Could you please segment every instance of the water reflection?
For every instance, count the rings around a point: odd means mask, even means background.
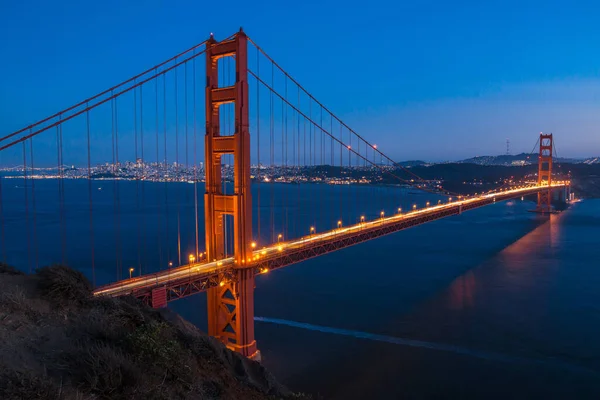
[[[488,285],[497,282],[495,286],[502,285],[506,287],[511,285],[516,286],[522,285],[529,281],[535,275],[530,271],[523,273],[523,270],[530,269],[539,263],[540,258],[548,258],[545,254],[557,247],[560,233],[560,221],[561,215],[551,215],[549,219],[530,232],[507,247],[490,259],[484,262],[475,269],[469,271],[455,279],[447,289],[443,296],[449,309],[456,310],[463,310],[474,307],[478,290],[481,290],[481,275],[486,275],[493,279]],[[501,264],[503,269],[495,269],[491,271],[485,271],[489,266]],[[555,264],[550,259],[547,264]]]
[[[471,270],[465,274],[459,277],[448,287],[449,307],[456,310],[474,307],[474,301],[476,281],[475,275]]]

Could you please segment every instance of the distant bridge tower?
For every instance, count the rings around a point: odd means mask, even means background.
[[[207,44],[206,58],[207,68],[206,105],[205,167],[206,172],[205,213],[205,227],[207,259],[212,261],[225,258],[224,225],[226,215],[232,215],[234,228],[234,253],[236,276],[231,282],[222,281],[219,286],[209,289],[207,293],[208,307],[208,326],[209,334],[220,339],[231,349],[247,357],[258,359],[260,356],[254,336],[254,269],[246,267],[252,256],[251,247],[252,237],[250,177],[250,144],[248,98],[247,35],[240,29],[233,39],[217,42],[212,36]],[[218,87],[218,60],[225,57],[235,57],[235,83],[228,87]],[[225,195],[222,191],[222,174],[221,157],[226,154],[234,154],[234,193]],[[234,103],[235,131],[232,136],[222,136],[219,128],[220,106],[227,103]]]
[[[538,193],[538,202],[536,211],[542,213],[548,213],[552,212],[551,200],[552,200],[550,184],[551,186],[552,179],[553,149],[553,135],[540,133],[540,139],[539,141],[540,145],[538,161],[538,185],[548,185],[548,189]]]

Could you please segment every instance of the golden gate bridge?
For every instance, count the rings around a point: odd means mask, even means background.
[[[552,191],[567,193],[569,180],[553,177],[552,160],[554,145],[552,133],[539,135],[538,171],[536,181],[505,184],[493,190],[472,195],[456,194],[425,180],[407,168],[400,167],[378,147],[353,130],[293,78],[241,30],[222,41],[211,38],[111,88],[0,139],[0,162],[19,162],[21,174],[0,176],[0,215],[2,258],[6,262],[9,242],[16,239],[11,229],[7,232],[11,217],[21,210],[19,224],[25,225],[27,263],[31,271],[47,258],[68,264],[69,245],[89,249],[89,258],[73,265],[89,272],[97,295],[116,296],[132,295],[159,309],[170,301],[201,292],[207,292],[209,334],[222,340],[228,347],[250,358],[261,358],[254,335],[254,276],[421,224],[512,198],[537,195],[537,213],[552,213]],[[374,199],[361,199],[341,189],[334,203],[323,197],[320,188],[312,187],[317,205],[300,218],[307,223],[302,229],[289,223],[287,215],[274,215],[276,207],[290,203],[291,191],[276,192],[274,181],[325,183],[332,173],[340,175],[328,183],[363,183],[370,170],[404,187],[413,187],[434,194],[436,201],[402,208],[400,199],[382,209],[373,210]],[[76,189],[66,182],[78,178],[87,181],[86,209],[71,210],[67,204]],[[48,194],[40,194],[34,185],[43,177],[55,179],[57,207],[47,210]],[[12,210],[3,186],[11,177],[25,184]],[[98,287],[96,267],[108,263],[115,265],[115,278]],[[59,230],[47,235],[38,220],[47,212],[56,212]],[[135,181],[135,199],[124,198],[122,179]],[[94,184],[104,179],[113,199],[100,198]],[[53,242],[61,255],[40,255],[42,243]],[[100,228],[106,215],[112,215],[113,229],[109,235]],[[171,182],[191,182],[189,189],[171,191]],[[137,250],[124,246],[123,241],[135,236]],[[205,122],[204,140],[199,140],[200,120]],[[251,187],[257,187],[255,208]],[[152,221],[143,213],[152,209]],[[205,239],[201,248],[202,219]],[[331,219],[330,226],[323,226],[324,219]],[[123,162],[131,156],[136,162]],[[110,244],[103,238],[112,236]]]

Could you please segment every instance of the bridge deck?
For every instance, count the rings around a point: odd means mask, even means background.
[[[534,194],[549,188],[536,185],[497,192],[455,201],[405,213],[395,215],[310,235],[292,241],[277,243],[253,252],[252,260],[248,260],[244,268],[253,267],[257,273],[263,273],[366,241],[411,227],[500,201],[522,196]],[[161,287],[166,287],[168,301],[173,300],[206,290],[211,287],[217,286],[234,278],[234,258],[230,257],[219,261],[189,264],[168,270],[120,281],[97,288],[93,294],[98,295],[118,296],[131,294],[150,302],[152,290]],[[554,183],[552,188],[565,187],[566,183]]]

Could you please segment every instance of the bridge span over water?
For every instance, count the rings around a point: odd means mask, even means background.
[[[0,138],[0,154],[19,163],[18,175],[9,177],[24,180],[22,203],[30,270],[39,266],[39,242],[56,240],[59,252],[55,260],[67,263],[68,248],[75,239],[79,247],[88,242],[89,265],[72,265],[88,271],[95,286],[99,252],[106,263],[106,237],[114,242],[115,282],[94,289],[97,296],[134,295],[156,308],[165,306],[170,301],[201,292],[207,292],[209,334],[221,339],[228,347],[250,358],[261,357],[254,335],[254,298],[255,276],[398,231],[516,197],[537,195],[537,213],[552,213],[552,191],[568,190],[569,180],[552,171],[554,145],[552,133],[539,135],[538,174],[531,182],[505,182],[495,190],[469,196],[444,190],[441,182],[431,182],[394,162],[382,149],[352,129],[310,93],[241,30],[220,42],[211,35],[207,40],[123,82],[51,116]],[[396,183],[433,193],[444,200],[407,210],[397,209],[398,203],[386,206],[387,211],[356,215],[351,224],[341,216],[341,210],[356,206],[357,199],[341,194],[331,209],[340,211],[339,219],[333,214],[331,226],[315,228],[317,209],[307,216],[306,234],[296,238],[273,212],[276,203],[285,205],[290,199],[275,199],[274,184],[256,196],[270,196],[269,224],[261,227],[261,207],[252,208],[251,182],[276,182],[336,184],[378,184],[382,175]],[[85,179],[88,183],[87,210],[68,210],[64,200],[69,197],[67,179]],[[48,210],[43,198],[36,197],[35,182],[42,178],[56,179],[59,210]],[[57,234],[39,238],[39,213],[55,212],[59,220]],[[133,210],[123,206],[120,180],[135,180],[135,198]],[[98,212],[111,209],[114,229],[109,235],[98,227]],[[101,178],[110,181],[112,200],[99,196],[91,182]],[[168,182],[191,182],[185,197],[170,192]],[[0,207],[2,253],[6,255],[4,210]],[[122,244],[126,235],[137,237],[137,249]],[[150,180],[153,184],[154,206],[147,206]],[[141,212],[153,208],[154,221],[148,221]],[[148,238],[146,226],[156,224],[156,235]],[[4,204],[2,186],[8,176],[0,177],[0,206]],[[192,232],[184,232],[184,222],[192,220]],[[135,268],[130,266],[130,253],[137,254]],[[145,258],[151,248],[156,247],[156,257]],[[199,227],[205,225],[204,250]],[[252,220],[254,210],[259,214],[255,225]],[[204,210],[199,209],[200,199],[204,198]],[[368,202],[355,208],[368,209]],[[204,181],[203,194],[197,188]]]

